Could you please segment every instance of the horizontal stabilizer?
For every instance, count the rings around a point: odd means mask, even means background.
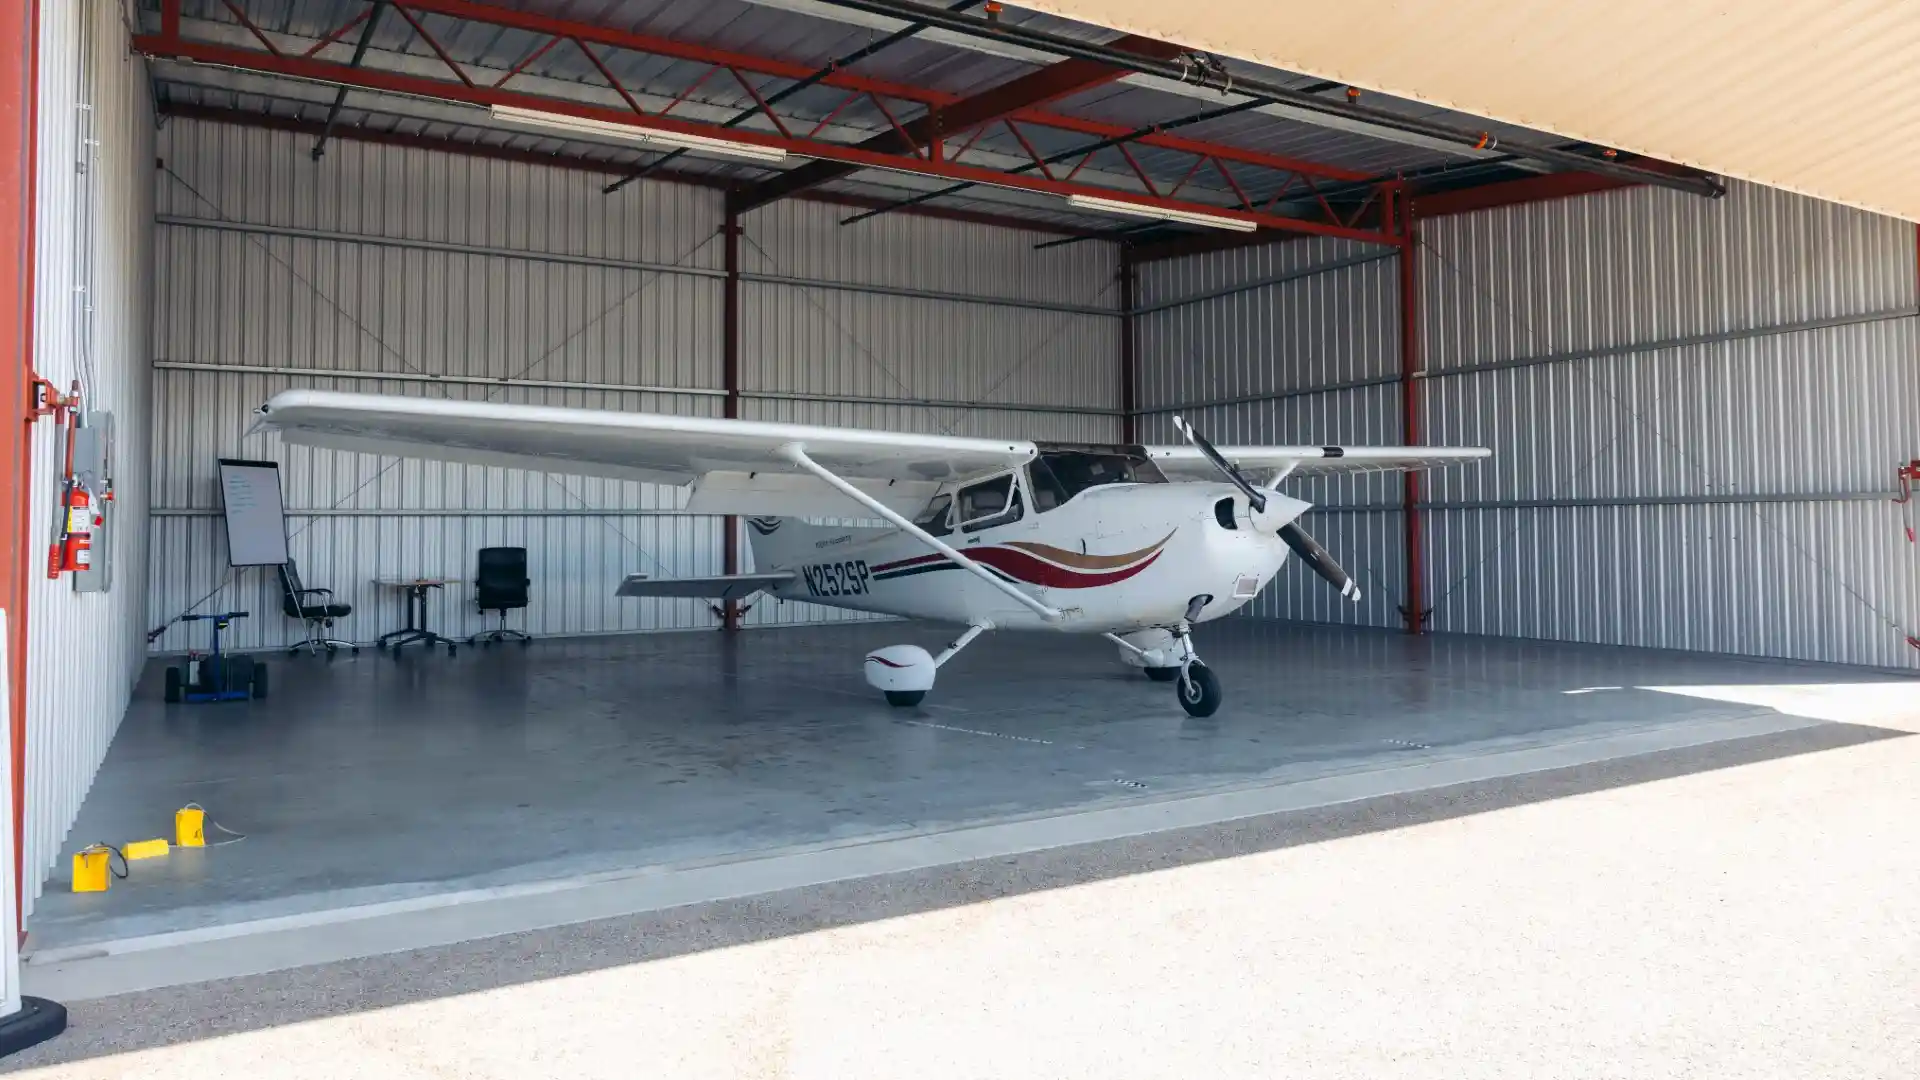
[[[642,575],[629,575],[615,592],[618,597],[637,597],[698,598],[721,600],[743,599],[793,579],[795,575],[787,572],[670,579],[655,579]]]

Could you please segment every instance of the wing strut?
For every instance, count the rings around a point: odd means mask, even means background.
[[[812,460],[800,443],[790,443],[780,447],[779,456],[807,471],[919,540],[963,569],[972,573],[1049,621],[1057,620],[1063,617],[1062,611],[1041,602],[993,574],[985,567],[926,531],[907,518]]]

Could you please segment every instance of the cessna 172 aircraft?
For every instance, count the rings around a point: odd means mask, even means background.
[[[871,612],[963,624],[968,628],[937,656],[913,645],[887,646],[865,656],[865,679],[895,706],[916,706],[933,686],[937,670],[986,630],[1040,628],[1101,635],[1118,645],[1121,659],[1156,680],[1174,682],[1181,705],[1193,716],[1211,715],[1223,700],[1219,679],[1196,655],[1190,628],[1230,613],[1257,597],[1292,552],[1347,598],[1360,599],[1358,585],[1297,522],[1311,505],[1275,490],[1289,476],[1316,473],[1421,469],[1486,458],[1483,448],[1286,446],[1216,448],[1178,418],[1185,446],[1083,445],[900,433],[735,420],[290,389],[261,407],[253,431],[277,431],[289,444],[693,486],[687,512],[746,516],[756,572],[676,581],[632,575],[617,590],[621,596],[745,599],[758,593]],[[872,514],[888,527],[824,527],[799,519]]]

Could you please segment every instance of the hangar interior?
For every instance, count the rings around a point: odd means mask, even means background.
[[[89,677],[24,686],[22,881],[30,966],[122,939],[591,873],[691,865],[1308,780],[1389,785],[1409,767],[1513,769],[1647,752],[1813,723],[1716,687],[1884,682],[1920,670],[1920,568],[1896,471],[1920,455],[1920,259],[1914,224],[1323,82],[996,5],[955,4],[937,27],[884,0],[659,0],[588,19],[535,3],[331,0],[94,0],[45,9],[40,30],[40,236],[38,280],[77,285],[36,295],[35,370],[113,417],[115,502],[98,546],[113,572],[104,592],[34,579],[24,629],[30,673],[84,661]],[[1363,584],[1357,605],[1293,564],[1246,611],[1197,634],[1228,686],[1228,707],[1197,721],[1093,639],[987,634],[920,708],[890,711],[857,678],[861,650],[899,640],[937,647],[952,631],[763,598],[736,612],[700,601],[616,598],[623,575],[698,576],[752,568],[737,520],[687,513],[680,488],[282,446],[249,420],[274,392],[298,387],[1080,443],[1178,443],[1177,414],[1219,444],[1486,445],[1493,459],[1466,469],[1290,481],[1316,536]],[[291,551],[305,580],[353,607],[334,632],[363,644],[402,624],[401,600],[376,579],[444,575],[425,625],[458,639],[491,625],[461,588],[483,546],[527,549],[530,647],[286,657],[301,632],[269,571],[229,566],[216,464],[223,457],[279,463]],[[242,703],[163,705],[160,667],[206,638],[183,614],[241,610],[226,644],[268,658],[272,696]],[[71,892],[71,852],[161,834],[190,802],[246,840],[142,862],[104,893]],[[29,537],[54,527],[59,427],[35,425]],[[729,142],[727,151],[635,143],[641,129]],[[502,118],[532,107],[547,128]]]

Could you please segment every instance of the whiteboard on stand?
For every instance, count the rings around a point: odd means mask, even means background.
[[[289,558],[278,463],[229,459],[219,459],[220,482],[231,566],[285,565]]]

